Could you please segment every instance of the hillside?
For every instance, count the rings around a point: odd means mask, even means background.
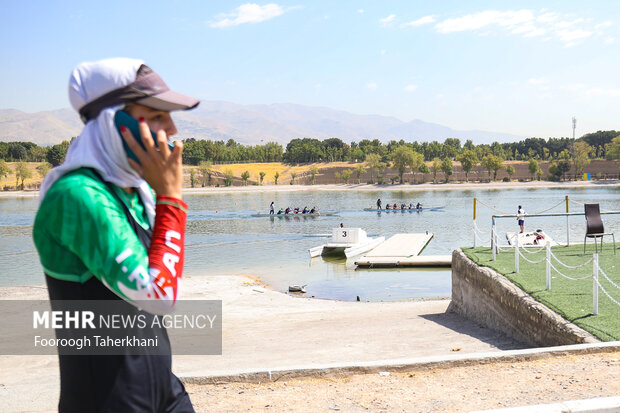
[[[57,144],[79,134],[81,129],[81,123],[74,111],[68,109],[64,109],[46,112],[28,113],[13,109],[8,109],[4,110],[0,110],[0,141],[28,141],[43,145]]]
[[[203,101],[197,109],[186,112],[177,112],[174,116],[180,133],[178,138],[189,138],[219,140],[233,139],[239,143],[255,145],[263,142],[274,141],[284,144],[295,138],[311,137],[321,139],[337,137],[347,142],[365,139],[378,139],[385,143],[392,140],[442,141],[450,137],[464,140],[471,139],[477,144],[482,143],[517,141],[524,137],[506,133],[477,130],[471,131],[458,131],[442,125],[416,120],[405,122],[393,117],[374,115],[360,115],[323,107],[314,107],[285,103],[265,105],[246,105],[217,101]],[[0,141],[29,141],[45,145],[54,144],[77,135],[81,129],[81,123],[76,113],[70,109],[62,109],[44,112],[28,113],[13,109],[0,109]]]

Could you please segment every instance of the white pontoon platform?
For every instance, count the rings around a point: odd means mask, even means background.
[[[364,267],[387,266],[391,267],[408,266],[426,266],[449,265],[451,258],[450,256],[443,256],[432,259],[429,257],[418,257],[434,236],[434,233],[414,233],[412,234],[396,234],[361,258],[356,263],[357,266]]]
[[[516,246],[516,237],[518,237],[519,246],[523,247],[546,246],[548,242],[552,246],[559,245],[550,236],[546,234],[542,231],[535,231],[531,232],[506,232],[506,238],[510,246]]]
[[[360,228],[335,228],[332,232],[332,236],[329,243],[314,247],[308,250],[312,259],[321,255],[334,254],[344,254],[347,258],[362,254],[374,248],[383,242],[386,238],[382,237],[372,238],[367,236],[366,232]]]

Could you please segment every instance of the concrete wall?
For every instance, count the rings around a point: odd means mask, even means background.
[[[599,341],[596,337],[564,319],[544,305],[536,301],[530,296],[493,269],[479,266],[467,258],[461,250],[457,249],[452,254],[452,299],[449,309],[490,328],[503,332],[515,339],[532,346],[555,346]]]

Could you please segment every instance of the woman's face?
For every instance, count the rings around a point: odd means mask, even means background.
[[[169,112],[162,111],[154,109],[138,104],[130,104],[125,109],[126,112],[136,119],[144,118],[151,131],[156,132],[163,129],[168,137],[175,135],[177,131],[176,127],[171,117]]]

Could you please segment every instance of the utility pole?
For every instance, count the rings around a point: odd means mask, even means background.
[[[576,124],[577,121],[576,117],[573,116],[572,119],[573,135],[573,140],[575,140],[575,136]]]

